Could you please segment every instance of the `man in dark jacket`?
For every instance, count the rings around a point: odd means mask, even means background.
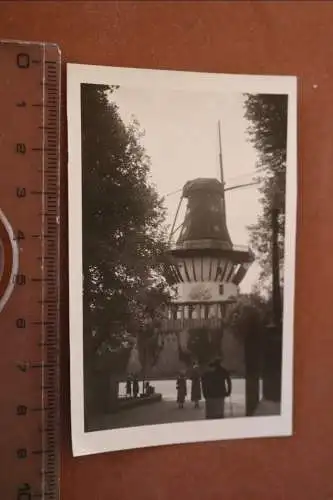
[[[202,387],[206,405],[206,419],[213,419],[224,418],[224,399],[230,396],[232,388],[231,378],[229,373],[221,364],[221,359],[216,359],[209,364],[208,369],[202,376]]]

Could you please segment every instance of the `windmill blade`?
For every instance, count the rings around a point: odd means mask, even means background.
[[[243,188],[248,187],[259,184],[259,182],[257,181],[253,181],[255,182],[241,184],[228,187],[225,188],[225,191],[228,191]]]
[[[182,191],[182,188],[179,189],[171,192],[170,192],[163,196],[166,197],[167,197],[177,194]]]
[[[176,224],[180,209],[182,201],[183,201],[183,196],[181,196],[181,197],[178,204],[175,216],[172,227],[170,232],[169,239],[169,243],[171,240],[172,236],[174,233],[175,226]]]
[[[176,234],[179,229],[181,229],[185,222],[185,219],[184,222],[183,222],[176,227],[178,228],[174,229],[174,230],[170,235],[170,237],[174,236],[174,234]]]

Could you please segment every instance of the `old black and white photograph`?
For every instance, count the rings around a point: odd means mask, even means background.
[[[293,326],[297,183],[296,144],[296,77],[229,75],[89,66],[69,64],[68,69],[70,326],[72,440],[75,455],[167,444],[292,434]]]

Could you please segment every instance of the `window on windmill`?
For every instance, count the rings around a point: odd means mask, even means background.
[[[219,286],[219,294],[222,295],[224,294],[224,286],[225,285],[221,284]]]

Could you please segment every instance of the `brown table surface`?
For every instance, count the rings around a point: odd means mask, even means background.
[[[8,38],[56,42],[60,45],[64,62],[216,72],[295,75],[299,77],[299,203],[297,248],[295,362],[295,435],[291,438],[263,439],[163,447],[72,459],[70,438],[67,302],[67,275],[63,276],[62,375],[62,416],[61,500],[215,500],[219,499],[238,500],[327,500],[333,498],[333,373],[331,366],[333,350],[333,325],[332,302],[333,266],[332,260],[333,238],[333,47],[333,2],[179,2],[132,2],[16,2],[0,4],[0,38]],[[63,192],[63,208],[66,213],[66,192]],[[63,242],[66,249],[66,228],[63,228]],[[66,166],[64,161],[63,176],[65,181]]]

